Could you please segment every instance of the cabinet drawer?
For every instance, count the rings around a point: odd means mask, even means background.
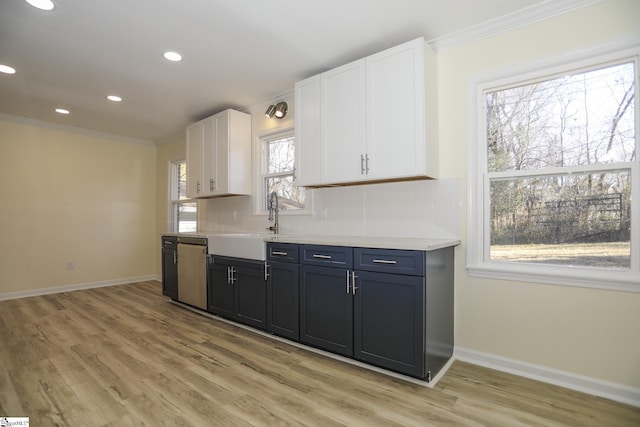
[[[278,261],[283,262],[298,263],[299,257],[299,248],[298,244],[290,243],[277,243],[267,242],[267,259],[271,261]]]
[[[353,264],[353,253],[351,247],[316,245],[301,245],[300,250],[301,264],[316,265],[321,265],[329,267],[348,268],[352,268]]]
[[[162,236],[162,247],[166,249],[173,249],[177,248],[178,238],[177,236]]]
[[[398,274],[422,276],[425,274],[425,253],[421,251],[386,249],[354,248],[354,269],[360,270]]]

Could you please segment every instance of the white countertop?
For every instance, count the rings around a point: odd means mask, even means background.
[[[338,236],[318,235],[278,234],[264,237],[265,242],[273,242],[343,246],[394,249],[416,250],[429,251],[447,247],[459,245],[460,239],[442,239],[416,238],[357,236]]]
[[[276,234],[237,232],[201,233],[177,233],[165,232],[161,235],[174,236],[183,236],[208,238],[217,235],[226,235],[231,236],[235,234],[242,236],[252,235],[261,236],[265,242],[273,242],[343,246],[413,250],[430,251],[452,246],[456,246],[460,244],[460,239],[454,239],[412,238],[398,237],[360,236],[343,236],[300,234]]]

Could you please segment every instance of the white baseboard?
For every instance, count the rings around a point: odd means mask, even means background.
[[[454,351],[454,358],[458,360],[536,380],[601,397],[640,408],[640,388],[636,388],[617,383],[605,381],[564,371],[546,367],[469,349],[456,347]]]
[[[157,280],[156,276],[140,276],[138,277],[125,278],[110,280],[93,282],[69,285],[47,288],[33,289],[35,290],[20,291],[4,293],[0,293],[0,301],[51,294],[87,289],[111,286],[139,282],[154,280]]]

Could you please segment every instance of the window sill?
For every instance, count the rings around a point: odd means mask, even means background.
[[[621,271],[592,268],[545,266],[544,267],[527,264],[510,265],[497,263],[481,263],[476,265],[467,265],[468,274],[473,277],[493,279],[561,285],[631,292],[640,292],[640,277],[632,271]]]

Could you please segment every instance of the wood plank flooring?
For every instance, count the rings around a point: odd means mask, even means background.
[[[456,362],[435,388],[430,389],[331,359],[192,312],[169,302],[161,293],[160,284],[153,281],[126,285],[4,301],[0,301],[0,416],[28,416],[32,426],[263,426],[286,425],[341,426],[640,426],[640,409],[538,382],[460,362]]]

